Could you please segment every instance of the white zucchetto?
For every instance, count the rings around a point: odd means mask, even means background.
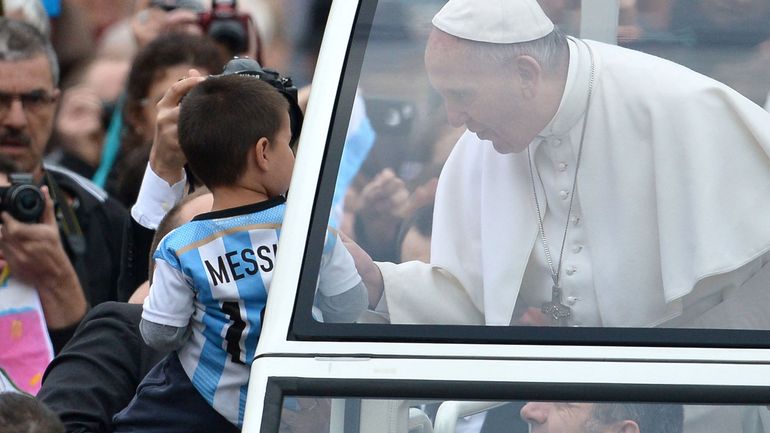
[[[526,42],[542,38],[553,31],[554,25],[541,8],[536,0],[449,0],[435,16],[432,21],[433,25],[444,32],[462,39],[484,42],[505,44]]]

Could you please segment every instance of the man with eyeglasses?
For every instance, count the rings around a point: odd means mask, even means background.
[[[114,300],[119,264],[123,226],[127,217],[126,210],[88,180],[60,168],[43,164],[43,155],[53,127],[54,117],[59,96],[57,59],[49,41],[30,25],[22,22],[0,17],[0,156],[12,162],[16,171],[30,173],[36,185],[42,186],[46,200],[46,208],[38,223],[22,223],[3,211],[0,232],[0,265],[5,276],[36,289],[45,318],[53,349],[57,350],[65,344],[90,306],[109,300]],[[21,328],[18,333],[23,336],[26,329]],[[0,291],[7,285],[3,280]]]

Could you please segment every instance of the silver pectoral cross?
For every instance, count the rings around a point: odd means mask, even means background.
[[[572,313],[571,308],[561,303],[561,289],[555,284],[552,289],[552,297],[550,302],[543,303],[541,307],[541,312],[553,318],[554,323],[560,326],[566,325],[566,321],[571,317]]]

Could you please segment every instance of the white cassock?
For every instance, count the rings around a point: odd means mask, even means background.
[[[770,328],[770,315],[763,313],[770,305],[770,220],[770,114],[730,88],[679,65],[642,53],[596,42],[569,39],[570,61],[565,92],[556,116],[530,146],[544,225],[554,263],[558,261],[584,116],[588,117],[575,197],[564,252],[561,278],[564,301],[574,308],[573,326],[689,326]],[[378,263],[384,277],[386,306],[392,323],[423,323],[509,325],[527,307],[537,308],[550,298],[552,282],[540,239],[526,152],[504,155],[497,153],[491,144],[466,131],[449,157],[440,178],[435,207],[431,255],[432,265],[411,262],[402,264]],[[586,110],[593,52],[595,79],[590,105]]]

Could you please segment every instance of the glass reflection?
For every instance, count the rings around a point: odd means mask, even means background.
[[[314,397],[285,397],[281,414],[280,433],[390,432],[429,433],[694,433],[764,433],[770,425],[770,411],[766,406],[702,405],[664,403],[596,402],[482,401],[402,400],[366,399],[337,399]]]
[[[541,0],[542,12],[517,22],[518,13],[484,13],[489,1],[473,2],[475,18],[452,20],[452,5],[471,2],[464,0],[412,2],[379,1],[360,72],[333,201],[330,226],[339,231],[368,291],[369,308],[357,321],[408,324],[445,324],[511,326],[670,327],[769,329],[770,231],[767,227],[770,205],[762,191],[770,190],[770,117],[761,107],[770,86],[764,67],[750,67],[736,73],[736,65],[765,64],[770,27],[758,22],[770,13],[767,1],[636,0],[620,2],[619,48],[566,35],[578,35],[580,1]],[[477,23],[502,20],[493,32]],[[743,10],[727,18],[718,11]],[[526,39],[507,31],[522,28]],[[721,82],[743,91],[742,96]]]

